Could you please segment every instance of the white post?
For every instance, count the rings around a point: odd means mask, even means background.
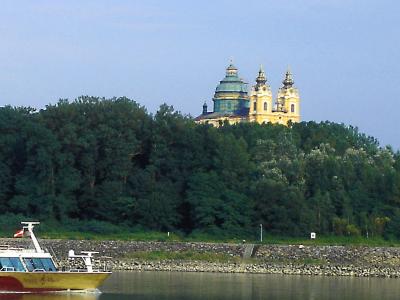
[[[30,235],[32,241],[34,245],[35,249],[37,253],[43,253],[43,251],[40,246],[38,242],[34,233],[33,232],[34,225],[37,225],[41,223],[39,222],[21,222],[22,225],[27,225],[22,227],[25,229],[27,229]]]
[[[87,269],[87,272],[93,272],[93,269],[91,257],[92,257],[91,253],[89,253],[88,256],[84,257],[82,257],[84,261],[85,265]]]
[[[82,258],[84,262],[88,272],[90,273],[93,272],[93,267],[92,260],[93,254],[96,254],[100,252],[90,251],[82,251],[80,255],[75,255],[74,251],[72,250],[71,249],[68,253],[68,258]]]
[[[263,240],[263,228],[261,223],[260,225],[260,242],[264,241]]]

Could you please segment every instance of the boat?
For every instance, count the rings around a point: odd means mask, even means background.
[[[21,237],[23,234],[29,236],[33,244],[34,249],[19,248],[6,246],[0,248],[0,291],[15,292],[30,292],[37,293],[44,292],[73,291],[97,291],[101,285],[112,273],[108,271],[95,269],[92,262],[93,255],[99,253],[92,251],[82,251],[81,254],[77,254],[72,250],[69,251],[68,258],[73,260],[78,259],[82,259],[85,267],[81,269],[73,269],[67,270],[58,267],[53,257],[48,251],[44,251],[40,245],[33,231],[35,225],[41,224],[38,222],[21,222],[24,228],[13,236]]]

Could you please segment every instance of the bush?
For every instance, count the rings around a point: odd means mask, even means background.
[[[94,220],[85,221],[73,220],[69,220],[63,224],[65,227],[62,231],[71,231],[85,233],[90,233],[104,235],[117,234],[124,230],[123,228],[107,222]]]
[[[354,224],[350,224],[346,226],[346,231],[348,235],[353,236],[360,236],[360,231]]]

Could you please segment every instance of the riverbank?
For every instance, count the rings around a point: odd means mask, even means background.
[[[73,249],[77,252],[84,251],[100,251],[99,257],[95,262],[102,267],[106,257],[113,257],[106,265],[114,270],[169,271],[196,272],[251,273],[307,275],[345,276],[380,277],[400,277],[400,247],[327,246],[305,245],[256,245],[254,248],[245,244],[204,243],[186,243],[123,241],[52,240],[46,239],[41,240],[42,245],[55,255],[60,265],[68,267],[71,263],[67,258],[68,250]],[[8,244],[14,246],[27,246],[28,240],[16,239],[0,239],[0,244]],[[248,258],[242,258],[249,249]]]
[[[363,266],[348,265],[344,266],[336,265],[321,265],[299,264],[281,264],[269,263],[265,264],[251,263],[210,263],[202,261],[177,261],[141,262],[118,261],[114,269],[118,270],[143,271],[166,271],[189,272],[233,273],[268,274],[303,275],[344,276],[365,277],[375,277],[400,278],[400,269],[395,267]]]
[[[241,258],[245,252],[245,245],[239,245],[236,250],[229,253],[230,258],[224,261],[186,260],[167,259],[161,260],[152,259],[151,261],[143,259],[129,259],[116,260],[112,263],[114,268],[120,270],[153,271],[209,272],[234,273],[274,274],[303,275],[344,276],[367,277],[389,277],[396,278],[400,277],[400,248],[376,247],[321,246],[277,245],[269,245],[255,246],[252,257],[247,259]],[[232,254],[243,251],[240,256]],[[198,246],[205,247],[200,242]]]

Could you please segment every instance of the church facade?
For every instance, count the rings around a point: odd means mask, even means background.
[[[271,89],[269,85],[264,71],[261,66],[254,84],[248,92],[246,83],[239,77],[237,68],[231,63],[227,68],[225,78],[221,80],[215,91],[213,99],[213,111],[209,112],[206,102],[203,104],[203,113],[194,120],[198,123],[209,124],[218,126],[225,122],[232,124],[243,122],[256,122],[260,124],[271,122],[286,125],[290,123],[300,122],[301,117],[300,112],[300,99],[298,91],[294,86],[293,77],[289,69],[286,73],[285,77],[274,101]]]

